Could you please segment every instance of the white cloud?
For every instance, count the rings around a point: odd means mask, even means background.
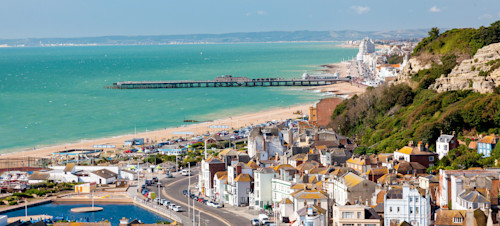
[[[438,6],[433,6],[428,10],[431,12],[436,13],[441,11],[442,10],[437,7]]]
[[[266,12],[262,10],[258,10],[257,12],[248,12],[244,15],[248,16],[246,17],[250,16],[257,15],[261,16],[267,14]]]
[[[491,19],[493,16],[489,14],[485,13],[487,14],[480,15],[478,18],[479,20],[486,19]]]
[[[351,6],[351,10],[352,9],[358,14],[363,14],[368,12],[369,10],[370,12],[370,8],[367,6]]]

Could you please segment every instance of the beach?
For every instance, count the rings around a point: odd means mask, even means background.
[[[32,150],[19,152],[7,153],[0,156],[0,159],[12,158],[21,156],[40,157],[45,157],[50,155],[54,152],[71,149],[94,149],[93,145],[116,145],[117,148],[124,148],[124,141],[133,138],[144,138],[149,140],[158,142],[172,138],[177,138],[182,135],[175,135],[174,132],[193,132],[195,136],[212,132],[219,131],[223,129],[208,128],[211,126],[229,126],[230,129],[234,129],[259,124],[273,120],[282,120],[290,118],[299,118],[304,114],[308,114],[309,108],[313,103],[307,104],[274,109],[257,113],[245,114],[207,122],[189,125],[184,127],[165,128],[165,129],[151,131],[134,134],[130,134],[119,136],[104,138],[89,140],[84,140],[80,142],[53,146]],[[295,114],[297,112],[302,112],[302,114]]]

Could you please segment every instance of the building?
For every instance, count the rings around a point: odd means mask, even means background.
[[[410,141],[408,146],[406,146],[397,151],[394,152],[394,159],[397,160],[403,160],[409,162],[417,162],[421,164],[423,166],[427,168],[433,166],[434,166],[434,164],[437,160],[438,154],[430,151],[428,149],[428,143],[424,146],[422,141],[419,142],[417,146],[413,146],[413,141]]]
[[[445,156],[447,156],[449,151],[458,147],[459,145],[458,141],[455,135],[455,132],[452,133],[452,135],[443,134],[441,130],[441,134],[440,136],[436,141],[436,151],[438,155],[439,159],[441,159]]]
[[[202,194],[211,199],[214,195],[213,188],[213,180],[214,176],[217,172],[224,171],[225,171],[226,167],[225,168],[225,163],[220,160],[220,159],[212,157],[210,157],[206,160],[202,160],[200,168],[201,169],[198,184],[199,189],[200,189]]]
[[[144,138],[132,138],[134,139],[126,140],[124,141],[124,145],[125,147],[129,147],[135,145],[144,145]]]
[[[389,226],[393,224],[398,224],[404,221],[416,226],[426,226],[431,224],[431,213],[430,198],[428,194],[423,194],[423,190],[419,190],[415,188],[412,188],[408,185],[403,185],[402,188],[390,188],[386,193],[384,199],[384,225]]]
[[[324,209],[328,209],[328,196],[325,192],[314,189],[306,189],[308,188],[300,190],[294,192],[290,194],[292,196],[293,200],[294,210],[297,210],[305,207],[308,205],[313,205]]]
[[[333,185],[328,188],[333,188],[333,191],[329,191],[327,192],[333,194],[334,202],[338,205],[346,205],[347,203],[354,204],[360,202],[365,204],[369,204],[369,202],[372,198],[372,196],[376,189],[376,183],[363,178],[351,172],[349,172],[339,177],[330,179]]]
[[[229,166],[227,171],[228,177],[227,184],[224,191],[225,199],[225,203],[229,203],[229,204],[234,206],[249,205],[249,194],[251,191],[251,183],[253,179],[251,176],[253,173],[253,169],[246,165],[240,162],[232,166]]]
[[[332,119],[331,116],[333,111],[335,110],[336,106],[342,102],[342,99],[337,97],[331,97],[327,98],[322,98],[319,102],[315,103],[313,107],[310,107],[309,113],[309,120],[310,124],[315,125],[322,127],[324,127],[331,123]]]
[[[89,176],[90,182],[94,182],[98,184],[110,184],[114,182],[118,179],[118,174],[115,173],[107,169],[98,169],[100,170],[93,171]]]
[[[215,202],[224,203],[225,201],[225,184],[227,184],[228,177],[227,175],[227,171],[218,171],[214,176],[213,180],[214,188],[213,186],[214,191],[214,195],[213,198]]]
[[[251,205],[261,207],[259,208],[264,208],[264,206],[272,204],[272,183],[270,183],[273,179],[278,177],[278,173],[272,168],[260,168],[254,171],[254,190],[252,195],[252,199]]]
[[[342,148],[335,148],[333,149],[326,150],[319,152],[321,153],[320,160],[321,164],[325,166],[344,166],[348,160],[352,157],[352,151],[347,150]]]
[[[333,217],[333,224],[331,225],[338,226],[350,225],[371,226],[382,226],[382,219],[373,208],[361,205],[348,205],[340,206],[334,205],[332,207]]]
[[[420,163],[416,162],[409,162],[402,160],[395,166],[394,165],[394,170],[398,173],[405,175],[409,174],[414,175],[422,174],[426,173],[427,168],[421,165]]]
[[[477,142],[477,151],[478,153],[483,155],[483,157],[490,157],[498,142],[499,138],[493,135],[489,135],[491,136],[486,136],[481,139]]]
[[[449,210],[444,208],[440,208],[442,209],[437,210],[435,216],[436,214],[435,221],[435,226],[455,226],[453,225],[460,226],[480,226],[487,225],[488,220],[486,215],[482,211],[478,209],[474,210],[473,209],[469,210]]]
[[[328,222],[327,221],[327,210],[324,209],[314,205],[307,205],[302,208],[297,210],[292,214],[290,218],[291,224],[293,226],[305,226],[303,225],[312,226],[316,226],[314,225],[322,226],[326,226]]]
[[[483,189],[488,190],[490,201],[490,205],[498,205],[498,199],[497,199],[499,188],[499,171],[495,170],[441,170],[439,172],[439,186],[436,194],[437,198],[437,205],[443,208],[458,209],[463,209],[463,206],[458,201],[458,197],[467,189]]]
[[[351,168],[357,171],[361,174],[363,174],[367,173],[370,169],[374,168],[378,168],[382,165],[378,158],[375,154],[374,154],[367,156],[365,155],[358,157],[353,156],[353,157],[346,161],[346,166]]]
[[[158,149],[158,152],[165,155],[176,155],[174,156],[182,155],[186,153],[187,149],[186,147],[182,147],[178,145],[165,145]]]
[[[293,191],[291,188],[294,183],[294,178],[295,176],[298,172],[295,168],[290,165],[286,164],[285,164],[275,167],[274,169],[279,172],[279,174],[278,178],[273,178],[271,182],[272,184],[272,201],[275,202],[279,202],[282,200],[287,198],[291,200],[293,199],[290,195]]]
[[[259,127],[254,127],[251,132],[248,138],[248,154],[250,158],[257,156],[258,160],[262,158],[262,155],[267,156],[275,156],[277,153],[280,157],[282,155],[285,149],[284,144],[284,139],[280,129],[276,127],[267,128]],[[260,153],[266,153],[264,154],[258,154]]]
[[[96,189],[96,183],[94,182],[92,183],[88,183],[75,185],[75,192],[78,193],[90,193]]]
[[[366,39],[362,40],[359,46],[359,51],[356,58],[358,61],[362,61],[364,60],[364,56],[375,52],[375,45],[373,41],[371,39],[365,38]]]

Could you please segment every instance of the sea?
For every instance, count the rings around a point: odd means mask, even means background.
[[[322,42],[320,43],[266,43],[222,44],[157,45],[121,46],[41,47],[19,48],[0,48],[0,153],[13,152],[91,139],[134,133],[135,129],[139,132],[185,125],[184,120],[213,120],[237,115],[257,112],[274,108],[316,102],[321,94],[295,87],[261,87],[170,89],[147,89],[129,90],[105,89],[117,81],[208,80],[222,75],[245,76],[251,78],[275,77],[290,78],[300,78],[304,72],[313,73],[321,69],[320,65],[338,62],[352,58],[358,53],[356,49],[337,47],[338,43]]]

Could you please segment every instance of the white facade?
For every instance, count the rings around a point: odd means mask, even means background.
[[[270,205],[272,202],[272,185],[271,181],[278,176],[278,173],[272,169],[266,169],[258,170],[254,172],[254,182],[253,203],[250,205],[261,207],[259,208],[264,208],[264,205]]]
[[[282,199],[287,198],[293,201],[293,197],[289,194],[293,192],[291,188],[293,182],[292,181],[288,181],[277,178],[273,178],[272,181],[272,201],[275,202],[280,202]]]
[[[225,187],[224,183],[227,179],[227,177],[223,177],[220,179],[216,176],[218,175],[214,175],[214,179],[213,177],[214,183],[214,198],[215,202],[224,203],[225,203]],[[224,178],[226,179],[223,179]]]
[[[375,45],[371,39],[366,38],[360,43],[359,47],[359,51],[356,58],[359,61],[363,61],[365,55],[375,52]]]
[[[405,221],[415,226],[425,226],[430,225],[431,216],[430,203],[430,198],[422,196],[417,189],[412,189],[407,185],[403,185],[401,197],[390,197],[389,190],[384,198],[384,225],[389,226],[391,222],[401,223],[401,222]]]
[[[447,156],[450,149],[449,144],[449,142],[453,142],[453,136],[451,135],[441,135],[436,141],[436,152],[438,153],[439,157],[439,159],[441,159],[445,156]]]
[[[284,149],[284,140],[283,135],[278,128],[268,128],[254,127],[248,139],[248,154],[250,158],[254,157],[258,151],[267,153],[267,156],[283,155]],[[277,132],[273,135],[272,133],[267,133],[267,131],[272,131]]]

